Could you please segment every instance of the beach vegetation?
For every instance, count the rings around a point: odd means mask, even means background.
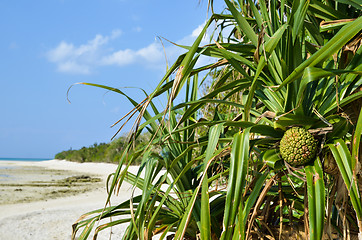
[[[60,152],[55,155],[55,159],[61,160],[65,160],[79,162],[99,162],[118,163],[122,156],[129,142],[127,135],[125,135],[114,139],[114,140],[109,143],[95,143],[88,147],[83,147],[79,149],[71,149]],[[148,142],[149,138],[149,134],[141,134],[141,136],[134,142],[135,148],[132,149],[132,151],[136,151],[145,147]],[[139,165],[141,162],[141,157],[137,157],[139,158],[133,160],[132,165]]]
[[[123,150],[117,171],[111,174],[108,180],[108,195],[106,207],[85,214],[74,224],[73,238],[86,239],[93,235],[94,239],[105,229],[127,225],[122,239],[152,239],[156,236],[162,239],[226,239],[348,239],[362,235],[362,219],[360,149],[360,141],[362,130],[361,96],[362,28],[361,5],[359,1],[350,0],[306,0],[290,1],[278,0],[262,1],[240,0],[224,0],[226,7],[224,11],[216,13],[210,0],[209,5],[211,14],[199,35],[191,46],[178,46],[187,50],[181,54],[155,88],[143,101],[137,102],[119,89],[92,83],[81,83],[124,95],[134,105],[134,109],[121,120],[126,121],[129,116],[137,116],[131,134],[131,141]],[[310,133],[316,141],[316,152],[313,159],[296,166],[289,165],[281,156],[279,146],[284,133],[294,126]],[[129,200],[110,206],[110,199],[125,182],[131,183],[136,190]],[[145,130],[150,134],[150,140],[142,148],[134,150],[134,143]],[[141,156],[142,160],[138,172],[134,174],[128,170],[130,165]],[[155,102],[159,96],[167,96],[167,107],[159,108]],[[211,29],[210,43],[203,46],[199,44]],[[199,95],[198,90],[205,82],[210,81],[205,94]],[[212,61],[200,66],[200,58],[207,58]],[[154,151],[155,145],[159,151]]]

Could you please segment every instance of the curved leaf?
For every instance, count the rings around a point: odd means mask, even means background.
[[[203,239],[211,239],[211,226],[210,213],[209,192],[208,194],[209,188],[207,172],[207,167],[206,169],[207,164],[212,157],[216,147],[217,146],[219,137],[222,129],[223,129],[223,125],[222,124],[218,124],[218,125],[213,126],[210,130],[208,146],[207,146],[205,159],[204,160],[204,169],[203,173],[205,176],[203,179],[201,191],[201,227],[200,232],[202,240]]]
[[[354,36],[360,31],[362,30],[362,16],[352,22],[346,25],[330,40],[320,49],[296,68],[283,82],[278,88],[277,91],[291,82],[294,81],[302,75],[304,71],[307,67],[313,67],[330,57],[344,45]]]
[[[258,38],[256,34],[252,28],[243,16],[237,10],[233,4],[228,0],[224,0],[233,16],[239,27],[251,41],[256,47],[258,43]]]
[[[267,165],[273,169],[277,170],[283,167],[284,165],[283,160],[280,155],[280,152],[275,149],[270,149],[264,152],[263,152],[262,156],[263,162],[267,164]]]
[[[223,231],[220,239],[231,239],[235,226],[235,221],[239,207],[242,209],[243,207],[242,191],[244,188],[248,167],[249,153],[249,142],[250,128],[246,128],[242,133],[235,134],[233,143],[232,148],[230,164],[229,180],[227,188],[225,207],[224,213],[223,224]]]
[[[345,184],[349,192],[350,197],[351,201],[353,207],[356,212],[358,220],[361,221],[362,219],[362,205],[360,196],[356,181],[353,180],[353,176],[352,161],[350,153],[346,144],[342,139],[336,139],[333,144],[329,144],[326,146],[330,149],[337,164]]]
[[[310,229],[309,230],[310,240],[318,240],[322,239],[323,233],[324,222],[325,214],[325,190],[323,174],[321,163],[319,157],[315,161],[313,166],[310,165],[305,167],[305,170],[307,182],[308,204]]]

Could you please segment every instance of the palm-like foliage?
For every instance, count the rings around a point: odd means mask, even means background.
[[[286,1],[282,0],[260,1],[241,0],[235,1],[225,0],[227,8],[224,13],[212,15],[201,33],[192,46],[179,46],[188,49],[187,53],[180,56],[153,92],[139,104],[119,90],[101,85],[90,84],[125,95],[136,106],[129,116],[139,113],[131,140],[136,139],[145,129],[153,135],[151,144],[142,150],[129,154],[125,152],[118,170],[110,179],[110,196],[125,180],[142,190],[142,194],[133,197],[124,203],[87,214],[74,225],[74,234],[82,228],[81,240],[87,238],[97,220],[113,217],[111,222],[97,227],[97,231],[124,223],[129,224],[123,239],[150,239],[159,232],[161,238],[184,239],[238,239],[261,238],[268,235],[274,238],[288,238],[282,231],[304,232],[312,239],[331,239],[337,235],[345,237],[349,234],[362,233],[362,207],[359,188],[359,145],[362,128],[362,118],[359,114],[362,59],[361,37],[362,21],[361,12],[362,6],[358,1],[336,0],[324,1],[310,0]],[[318,140],[318,154],[313,162],[304,167],[294,168],[284,163],[279,154],[278,145],[284,131],[292,126],[300,126],[308,129]],[[199,73],[210,70],[215,78],[206,95],[198,99]],[[122,164],[126,162],[130,163],[140,155],[144,158],[138,175],[132,175]],[[215,22],[216,26],[214,42],[205,46],[199,46],[206,32]],[[166,109],[159,111],[152,101],[161,94],[168,94],[168,103]],[[215,58],[215,63],[196,68],[195,64],[201,55]],[[174,100],[181,93],[185,93],[184,102],[174,106]],[[204,117],[201,110],[210,104],[214,106]],[[154,152],[152,145],[161,147],[162,152]]]

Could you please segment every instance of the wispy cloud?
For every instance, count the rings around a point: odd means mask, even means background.
[[[19,47],[17,43],[15,42],[11,42],[9,46],[9,49],[17,49]]]
[[[79,46],[75,46],[74,44],[63,41],[56,47],[48,51],[46,55],[49,61],[55,63],[57,66],[57,70],[61,72],[83,74],[87,74],[91,73],[91,69],[97,65],[98,65],[98,57],[102,55],[103,50],[102,47],[107,44],[111,40],[118,38],[121,34],[121,30],[114,30],[110,36],[103,36],[99,34],[85,44]]]
[[[159,63],[162,58],[161,46],[156,41],[147,46],[138,50],[134,50],[130,49],[119,50],[103,57],[100,62],[101,65],[115,65],[122,66],[134,63],[143,63],[149,66]]]
[[[135,27],[132,29],[133,31],[138,33],[142,31],[142,27],[138,26],[136,27]]]
[[[115,49],[111,42],[113,40],[120,37],[123,33],[119,30],[114,30],[109,36],[97,35],[86,43],[78,46],[64,41],[60,42],[57,46],[46,53],[46,56],[49,61],[55,63],[59,72],[78,74],[91,74],[97,68],[104,66],[108,66],[112,65],[121,67],[132,64],[140,64],[147,67],[154,68],[160,68],[160,66],[165,66],[164,61],[164,55],[166,51],[167,57],[171,62],[185,50],[182,49],[173,45],[168,45],[164,50],[160,41],[155,41],[144,47],[137,49]],[[193,32],[177,42],[181,44],[189,45],[194,41],[201,31],[204,25],[200,25]],[[201,44],[207,44],[206,39]]]

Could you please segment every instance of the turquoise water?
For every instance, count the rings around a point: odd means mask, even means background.
[[[0,161],[43,161],[52,160],[51,158],[0,158]]]

